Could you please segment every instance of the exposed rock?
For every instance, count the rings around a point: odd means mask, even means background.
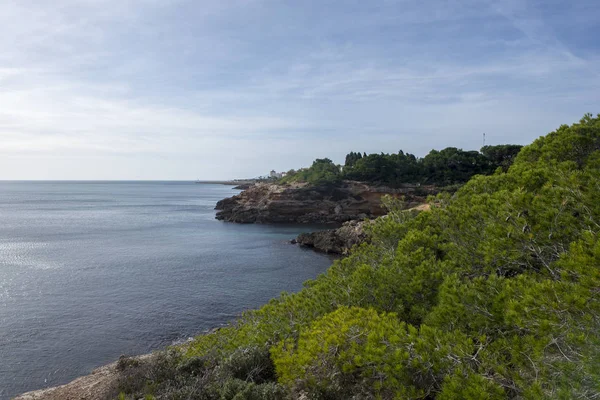
[[[398,197],[405,196],[409,207],[423,202],[423,198],[415,195],[416,186],[412,185],[397,189],[372,186],[359,182],[345,181],[341,184],[336,186],[311,186],[304,184],[283,185],[263,183],[256,184],[237,195],[218,202],[215,209],[220,210],[215,217],[220,220],[242,223],[342,223],[347,221],[368,218],[373,218],[384,215],[386,211],[381,204],[381,196],[388,195]],[[424,193],[435,188],[419,187],[419,192]]]
[[[371,222],[367,220],[362,221],[349,221],[344,223],[340,228],[300,234],[297,238],[291,241],[292,244],[297,243],[303,246],[307,246],[326,253],[342,254],[346,254],[354,245],[362,243],[366,239],[366,235],[364,231],[364,225]]]
[[[231,189],[236,190],[245,190],[249,188],[255,184],[253,183],[245,183],[236,186]]]
[[[95,369],[91,374],[78,378],[67,384],[59,386],[28,392],[14,398],[14,400],[104,400],[109,398],[113,398],[118,394],[117,387],[119,376],[118,361]],[[130,358],[136,362],[146,362],[152,358],[152,354],[139,356]]]

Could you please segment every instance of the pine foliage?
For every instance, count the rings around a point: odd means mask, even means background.
[[[270,355],[264,363],[273,367],[272,378],[253,383],[253,390],[265,384],[285,398],[328,399],[594,399],[600,396],[600,200],[600,118],[587,115],[577,124],[562,127],[521,150],[508,169],[499,168],[492,176],[476,176],[453,195],[441,194],[431,200],[432,211],[419,213],[397,210],[371,224],[369,243],[355,248],[350,256],[335,262],[330,269],[295,294],[283,294],[258,310],[247,312],[235,323],[212,334],[201,336],[183,350],[182,359],[204,358],[213,371],[243,349],[268,349]],[[354,165],[365,159],[355,156]]]

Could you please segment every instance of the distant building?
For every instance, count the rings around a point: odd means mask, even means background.
[[[270,178],[274,178],[278,179],[283,177],[287,175],[287,173],[285,172],[276,172],[275,170],[271,170],[269,176]]]

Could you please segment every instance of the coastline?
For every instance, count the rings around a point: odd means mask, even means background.
[[[204,180],[197,180],[193,183],[200,184],[218,184],[230,186],[245,185],[253,184],[255,182],[251,180],[220,180],[216,181]]]
[[[216,219],[228,222],[258,224],[272,224],[289,223],[308,224],[312,223],[340,225],[347,221],[371,219],[387,214],[388,210],[383,198],[388,198],[395,203],[404,203],[403,208],[415,207],[425,202],[428,195],[435,195],[439,190],[434,185],[420,186],[407,184],[401,187],[394,188],[356,181],[345,180],[335,184],[312,185],[305,183],[280,184],[270,183],[257,183],[235,195],[218,201],[215,208],[217,210]]]
[[[88,374],[78,377],[71,381],[64,384],[25,392],[13,398],[15,400],[47,400],[104,399],[114,397],[118,385],[119,371],[118,366],[119,360],[100,366],[94,369]],[[289,241],[292,245],[296,243],[302,247],[311,248],[316,251],[341,256],[346,255],[352,246],[361,242],[363,238],[362,227],[363,222],[351,218],[344,226],[351,227],[353,233],[338,243],[338,249],[332,251],[331,247],[322,249],[319,244],[315,245],[304,243],[293,238]],[[148,360],[166,350],[170,346],[150,353],[133,356],[128,359],[140,361]],[[335,229],[299,235],[327,234],[330,230],[338,235],[340,231],[348,228],[339,227]],[[200,181],[199,184],[214,184],[233,185],[233,181]],[[201,331],[198,335],[208,334],[219,328]],[[300,226],[305,224],[295,222]],[[240,184],[239,180],[234,184]]]
[[[13,398],[13,400],[70,400],[89,399],[93,400],[100,399],[105,399],[116,381],[117,373],[116,368],[118,361],[94,369],[90,374],[82,376],[68,383],[61,385],[27,392]],[[147,354],[138,357],[150,357],[152,354]]]

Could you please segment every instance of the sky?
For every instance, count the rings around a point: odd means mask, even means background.
[[[0,179],[135,179],[176,180],[245,178],[307,166],[316,158],[328,157],[341,164],[347,152],[389,153],[401,150],[420,156],[450,146],[471,150],[480,148],[484,131],[487,144],[526,144],[562,125],[578,121],[586,112],[600,113],[600,0],[494,0],[346,1],[312,0],[292,1],[258,0],[4,0],[0,2]]]

